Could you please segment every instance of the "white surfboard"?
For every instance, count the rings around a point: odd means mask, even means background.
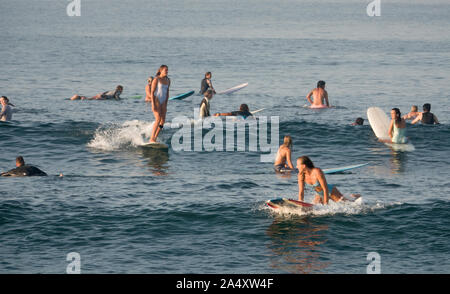
[[[147,143],[139,146],[145,148],[162,149],[168,149],[169,147],[169,146],[163,143],[158,142],[154,143]]]
[[[370,107],[367,111],[367,115],[369,123],[377,138],[384,140],[390,140],[389,133],[388,134],[390,123],[390,119],[384,111],[378,107]],[[388,143],[384,143],[389,146],[395,150],[400,151],[414,151],[415,147],[410,143],[402,144]]]
[[[217,93],[218,94],[230,94],[242,89],[248,86],[248,83],[244,83],[242,84],[241,84],[237,86],[233,87],[221,92]]]

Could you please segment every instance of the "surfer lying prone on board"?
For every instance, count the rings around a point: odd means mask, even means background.
[[[120,100],[120,96],[123,91],[123,87],[120,85],[118,85],[115,90],[109,91],[108,91],[101,93],[89,98],[85,96],[82,96],[77,94],[71,97],[70,100],[112,100],[110,99]]]
[[[14,177],[31,176],[47,176],[47,174],[38,168],[30,165],[26,165],[22,156],[18,156],[16,159],[16,168],[13,169],[9,171],[1,173],[0,176],[10,176]]]
[[[215,113],[214,117],[215,116],[240,116],[246,119],[249,117],[253,117],[253,116],[249,110],[249,108],[247,104],[241,104],[240,106],[240,110],[227,113]]]
[[[388,143],[403,144],[407,143],[408,140],[406,136],[406,123],[405,119],[401,117],[401,113],[399,109],[394,107],[391,111],[391,120],[389,128],[388,133],[391,139],[390,140],[386,140],[380,139],[381,142]]]
[[[328,204],[330,197],[334,202],[345,201],[354,201],[361,196],[358,194],[351,194],[351,196],[355,198],[351,200],[344,197],[340,191],[333,185],[327,183],[327,181],[323,172],[320,168],[316,168],[310,158],[306,156],[302,156],[297,159],[297,167],[299,171],[298,175],[299,197],[299,201],[304,201],[304,192],[305,184],[312,186],[316,194],[315,198],[313,202],[315,204],[319,203],[324,204]]]
[[[284,138],[284,140],[283,144],[279,147],[274,164],[275,171],[279,172],[282,171],[293,171],[295,170],[292,163],[291,158],[292,139],[291,136],[287,135]]]

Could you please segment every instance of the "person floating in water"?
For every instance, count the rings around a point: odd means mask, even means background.
[[[390,125],[388,131],[389,137],[391,138],[390,140],[386,140],[380,139],[379,141],[387,143],[403,144],[407,143],[408,139],[406,136],[406,120],[401,117],[401,113],[399,109],[394,107],[391,111],[391,120]]]
[[[240,110],[227,113],[217,113],[213,116],[240,116],[246,119],[249,117],[253,117],[253,116],[249,110],[249,108],[247,104],[241,104],[240,106]]]
[[[211,72],[207,72],[206,71],[205,76],[201,83],[201,87],[200,94],[202,94],[202,95],[208,90],[212,90],[214,95],[216,92],[212,85],[211,79],[212,75],[212,73]]]
[[[315,198],[313,202],[315,204],[319,203],[324,204],[328,204],[330,197],[334,202],[345,201],[354,201],[361,196],[358,194],[350,194],[355,199],[349,199],[345,198],[342,194],[334,185],[328,184],[324,174],[320,168],[316,168],[310,158],[306,156],[302,156],[297,159],[298,177],[299,197],[299,201],[304,201],[304,193],[305,185],[311,185],[316,193]]]
[[[12,120],[12,114],[16,111],[10,106],[14,106],[14,105],[10,103],[8,98],[5,96],[1,96],[0,101],[0,103],[2,107],[0,114],[0,121],[8,121]]]
[[[402,119],[409,120],[413,120],[421,113],[419,112],[418,111],[418,107],[417,105],[413,105],[411,108],[410,112],[402,117],[404,118]]]
[[[123,87],[120,85],[118,85],[115,90],[109,91],[108,91],[101,93],[89,98],[85,96],[81,96],[77,94],[71,97],[70,100],[112,100],[110,99],[120,100],[120,96],[123,91]]]
[[[439,122],[437,118],[434,114],[430,112],[431,108],[431,104],[427,103],[426,102],[423,106],[423,112],[418,115],[411,123],[414,124],[420,121],[423,124],[427,124],[431,125],[435,124],[439,124]]]
[[[203,119],[210,116],[210,101],[214,95],[213,90],[208,89],[204,94],[204,97],[200,105],[199,116],[202,120]]]
[[[328,98],[328,94],[326,90],[325,89],[325,81],[320,80],[317,84],[317,88],[314,89],[310,91],[306,97],[309,103],[311,103],[311,108],[317,108],[330,107]],[[311,95],[313,98],[313,100],[311,100]]]
[[[147,81],[147,84],[145,88],[146,95],[145,100],[145,102],[150,102],[152,101],[151,96],[151,87],[153,79],[154,79],[153,76],[150,76]]]
[[[155,77],[152,82],[151,86],[150,97],[152,104],[152,109],[155,119],[153,126],[152,131],[150,138],[150,143],[155,143],[158,136],[164,125],[167,111],[167,106],[169,94],[170,80],[168,77],[168,65],[161,65]]]
[[[360,117],[358,117],[352,125],[353,126],[363,125],[364,123],[364,119]]]
[[[288,135],[284,136],[284,140],[283,144],[279,147],[274,164],[274,167],[275,171],[279,172],[284,171],[293,171],[294,167],[291,160],[292,138]]]
[[[47,174],[38,168],[30,165],[25,165],[25,162],[22,156],[18,156],[16,159],[16,168],[13,169],[7,172],[1,173],[0,176],[11,176],[15,177],[28,176],[47,176]]]

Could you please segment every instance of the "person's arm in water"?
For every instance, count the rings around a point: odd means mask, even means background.
[[[306,97],[310,104],[311,104],[312,106],[313,102],[311,99],[312,94],[313,96],[313,91],[315,90],[311,90]]]
[[[435,124],[440,124],[436,116],[436,115],[433,114],[433,116]]]
[[[420,113],[411,123],[411,124],[415,124],[421,120],[422,118],[422,113]]]
[[[299,192],[298,197],[299,201],[304,201],[304,175],[300,173],[298,175],[298,184]]]
[[[322,188],[324,197],[323,202],[324,204],[328,204],[328,200],[329,198],[328,196],[330,191],[328,191],[328,185],[325,177],[321,169],[318,169],[317,172],[318,173],[317,176],[318,176],[317,178]]]
[[[324,90],[324,98],[326,102],[326,106],[329,107],[330,107],[328,98],[328,94],[327,91]]]

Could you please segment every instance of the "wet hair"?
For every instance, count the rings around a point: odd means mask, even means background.
[[[209,75],[211,75],[211,71],[210,73],[209,71],[205,73],[205,78]]]
[[[245,112],[249,112],[249,108],[247,104],[241,104],[240,107],[240,111]]]
[[[160,76],[160,74],[163,68],[169,69],[168,68],[168,66],[166,65],[161,65],[158,70],[156,74],[156,76]]]
[[[291,148],[293,143],[292,144],[292,140],[291,136],[287,135],[284,138],[284,140],[283,145],[289,148]]]
[[[355,124],[358,125],[363,125],[364,121],[364,119],[360,117],[359,117],[355,120]]]
[[[121,90],[122,91],[123,90],[123,86],[119,85],[116,87],[116,90]]]
[[[431,104],[427,103],[426,102],[423,106],[423,111],[429,112],[431,109]]]
[[[395,122],[398,123],[400,123],[402,119],[401,118],[401,113],[399,109],[397,108],[395,108],[391,109],[394,110],[396,114],[395,118]]]
[[[411,110],[412,111],[417,112],[418,110],[418,106],[416,105],[412,105]]]
[[[0,98],[2,98],[6,100],[6,102],[9,102],[9,99],[5,96],[1,96]]]
[[[307,156],[302,156],[297,159],[298,161],[299,159],[301,164],[305,164],[307,168],[311,169],[315,168],[314,164],[313,163],[309,157]]]
[[[18,156],[17,158],[16,156],[16,163],[20,163],[18,164],[23,165],[25,164],[24,159],[22,156]]]
[[[317,82],[317,88],[324,88],[325,84],[326,84],[325,81],[321,80]]]

